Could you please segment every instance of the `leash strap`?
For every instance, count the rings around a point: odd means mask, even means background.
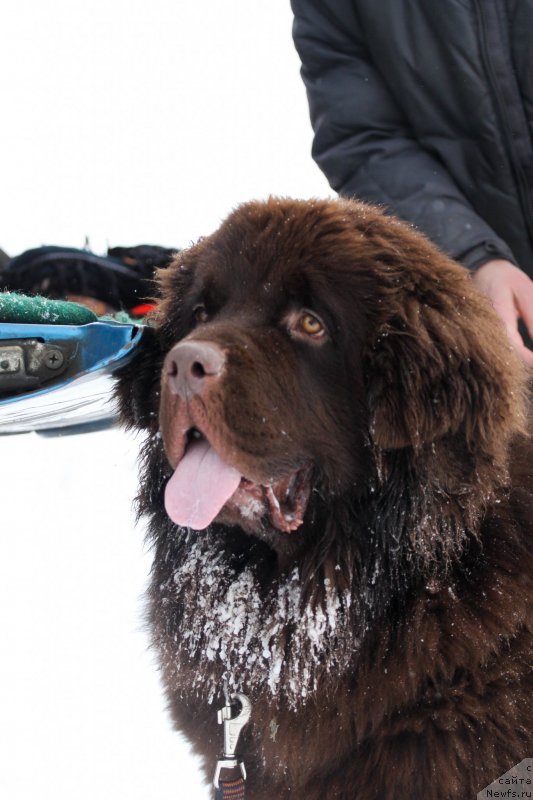
[[[242,776],[239,775],[237,778],[225,780],[221,779],[219,781],[219,787],[216,789],[215,800],[245,800],[245,782]]]
[[[215,791],[215,800],[245,800],[245,790],[246,770],[242,761],[240,758],[229,759],[223,756],[217,760],[217,764],[214,781]]]

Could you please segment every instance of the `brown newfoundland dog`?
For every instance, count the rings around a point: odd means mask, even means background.
[[[531,531],[533,524],[532,448],[526,431],[524,374],[488,301],[477,292],[468,274],[408,226],[358,202],[272,200],[239,206],[216,232],[182,253],[157,277],[161,296],[147,343],[122,376],[118,392],[125,423],[146,431],[138,508],[149,517],[155,558],[150,593],[150,622],[174,722],[203,757],[210,778],[223,743],[215,712],[223,702],[223,685],[250,696],[254,713],[241,738],[249,800],[467,800],[533,752],[531,737]]]

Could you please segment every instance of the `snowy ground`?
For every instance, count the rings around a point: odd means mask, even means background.
[[[135,489],[135,459],[139,440],[116,429],[106,431],[50,438],[33,433],[4,437],[1,441],[0,482],[4,518],[9,517],[9,526],[2,525],[2,556],[0,562],[0,624],[2,631],[2,654],[0,664],[0,741],[0,797],[12,800],[43,798],[87,800],[148,800],[205,799],[212,796],[203,785],[196,762],[183,741],[171,729],[142,623],[142,596],[151,560],[143,545],[143,526],[135,527],[130,503]]]
[[[311,135],[306,100],[291,36],[292,17],[288,0],[194,0],[98,0],[78,4],[67,0],[4,0],[1,5],[0,91],[3,125],[0,146],[0,247],[12,255],[43,243],[82,246],[86,235],[97,253],[107,246],[147,242],[180,247],[208,232],[239,202],[272,194],[306,197],[328,194],[328,186],[310,159]],[[142,595],[151,563],[143,549],[143,529],[134,527],[130,499],[134,496],[136,440],[117,430],[57,438],[28,434],[0,438],[0,797],[4,800],[194,800],[211,797],[185,744],[171,729],[142,626]]]

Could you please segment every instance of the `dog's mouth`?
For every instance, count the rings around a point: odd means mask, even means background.
[[[238,518],[248,527],[252,527],[265,517],[269,517],[272,527],[283,533],[292,533],[301,526],[311,492],[311,468],[308,464],[278,479],[260,483],[248,478],[222,458],[209,441],[197,428],[192,427],[185,433],[173,473],[165,489],[165,507],[168,515],[177,525],[202,531],[220,516],[236,523]]]

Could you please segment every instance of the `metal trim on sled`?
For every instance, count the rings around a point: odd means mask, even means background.
[[[116,415],[112,397],[113,373],[131,359],[146,327],[109,321],[99,321],[80,325],[55,325],[35,323],[0,323],[0,433],[12,433],[75,425],[105,419],[113,419]]]

